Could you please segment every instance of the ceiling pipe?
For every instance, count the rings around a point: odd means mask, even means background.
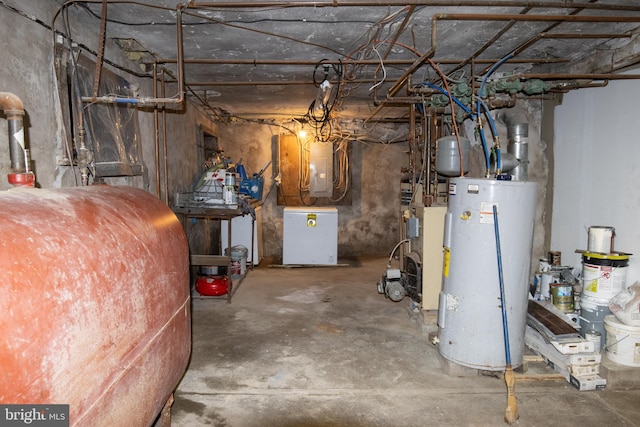
[[[325,7],[364,7],[415,6],[452,7],[524,7],[539,8],[572,9],[579,7],[585,9],[619,11],[640,11],[640,5],[613,5],[592,3],[576,5],[570,2],[522,1],[468,0],[429,0],[425,1],[417,0],[342,1],[337,0],[328,1],[309,1],[305,2],[279,1],[201,2],[191,2],[189,7],[193,9],[208,8],[220,9],[239,8],[264,8],[268,7],[297,8],[310,7],[314,8]],[[100,0],[93,0],[92,3],[100,2]]]
[[[24,110],[22,101],[14,94],[7,92],[0,92],[0,109],[2,109],[8,122],[9,145],[10,157],[10,172],[8,175],[8,182],[15,186],[34,186],[35,182],[35,176],[30,170],[30,160],[29,151],[25,145],[23,124]]]
[[[262,65],[316,65],[318,60],[300,60],[256,59],[224,59],[202,58],[193,58],[183,60],[185,65],[249,65],[253,66]],[[512,58],[506,63],[526,64],[533,63],[537,64],[558,63],[568,63],[571,59],[553,58]],[[337,60],[325,59],[322,63],[336,65],[377,65],[381,63],[378,59],[366,60]],[[385,65],[407,65],[411,64],[416,60],[406,59],[384,59]],[[437,64],[457,64],[463,59],[433,59]],[[173,64],[178,62],[178,59],[161,58],[154,61],[155,64]],[[486,59],[477,59],[473,62],[477,64],[493,64],[500,60],[500,58],[495,59],[490,58]]]
[[[429,50],[414,62],[392,86],[388,89],[387,98],[392,97],[398,93],[409,77],[412,74],[434,55],[437,48],[437,20],[443,20],[470,21],[513,21],[536,22],[561,22],[604,23],[617,23],[621,22],[636,23],[640,22],[640,17],[632,16],[587,16],[565,15],[536,15],[504,14],[450,14],[442,13],[433,15],[432,19],[431,34],[431,46]],[[368,122],[380,112],[384,104],[380,104],[364,122]],[[530,1],[525,4],[530,7]]]
[[[116,96],[86,97],[81,98],[82,102],[89,103],[118,104],[131,104],[141,106],[168,104],[182,105],[185,99],[184,70],[184,50],[182,16],[183,12],[189,7],[188,4],[179,4],[176,9],[176,28],[177,50],[177,73],[178,91],[175,97],[163,97],[159,98],[155,97],[131,98]]]

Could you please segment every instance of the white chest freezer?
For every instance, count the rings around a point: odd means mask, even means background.
[[[283,264],[314,265],[337,265],[338,232],[338,214],[336,208],[328,208],[297,207],[284,209],[283,228]]]

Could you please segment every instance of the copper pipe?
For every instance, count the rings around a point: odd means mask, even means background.
[[[191,59],[183,59],[184,65],[248,65],[252,66],[263,65],[315,65],[319,62],[315,60],[289,60],[267,59],[216,59],[195,58]],[[511,58],[505,63],[565,63],[570,62],[570,59],[560,59],[556,58],[550,59],[528,58]],[[375,65],[381,62],[378,60],[323,60],[324,64],[361,65]],[[385,65],[407,65],[412,64],[416,60],[406,59],[390,59],[384,61]],[[457,64],[463,59],[434,59],[433,61],[440,64]],[[179,61],[176,59],[162,58],[153,62],[160,64],[173,64]],[[475,63],[488,64],[494,64],[502,58],[490,59],[476,59]]]
[[[452,73],[463,67],[471,62],[475,58],[483,53],[487,49],[491,46],[501,37],[515,25],[517,21],[511,21],[499,31],[488,41],[465,60],[452,69],[448,71],[448,74]],[[519,14],[525,14],[531,10],[531,7],[525,7]],[[500,60],[492,62],[496,63]],[[476,58],[476,62],[478,61]]]
[[[166,109],[162,106],[162,115],[163,129],[162,146],[164,166],[164,188],[163,200],[167,205],[169,204],[168,197],[168,158],[167,151],[168,153],[167,134],[167,118]],[[165,90],[164,71],[161,77],[161,96],[164,97],[165,95]]]
[[[576,79],[599,80],[631,80],[640,79],[640,74],[572,74],[568,73],[564,74],[558,73],[559,74],[549,73],[527,73],[525,74],[515,74],[514,77],[519,78],[523,78],[549,80],[572,80]]]
[[[384,55],[382,55],[382,60],[386,61],[393,48],[401,34],[406,28],[412,15],[415,10],[416,6],[414,5],[409,7],[410,8],[401,25],[391,41],[388,45]],[[382,65],[379,63],[376,68],[374,72],[375,77],[379,71]]]
[[[107,15],[107,0],[102,0],[102,5],[100,23],[100,31],[98,43],[98,53],[96,61],[96,65],[94,77],[93,98],[96,99],[98,95],[99,86],[100,78],[103,62],[105,42],[106,29]]]
[[[607,39],[620,38],[632,38],[631,34],[625,34],[603,33],[577,33],[573,34],[569,33],[542,33],[540,36],[541,39],[574,39],[597,38],[603,38]]]
[[[25,115],[23,104],[20,98],[13,93],[5,92],[0,92],[0,108],[4,113],[7,117],[8,121],[9,120],[21,118]]]
[[[616,23],[627,22],[629,23],[640,22],[640,16],[603,16],[549,15],[524,15],[502,14],[438,14],[433,17],[434,20],[480,21],[508,21],[513,20],[517,21],[540,22],[572,22],[595,23]]]
[[[547,33],[562,24],[559,22],[554,22],[536,35],[525,42],[520,44],[513,52],[513,56],[519,55],[521,53],[544,37],[544,34],[549,34]],[[576,15],[584,10],[581,8],[577,8],[568,14],[571,16]],[[483,75],[488,72],[489,68],[485,68],[480,74]]]
[[[544,22],[585,22],[590,23],[613,22],[640,22],[640,17],[624,16],[604,16],[546,15],[479,14],[437,14],[432,17],[431,40],[431,48],[411,65],[404,73],[391,87],[388,91],[387,98],[392,97],[397,94],[400,89],[406,82],[409,76],[415,72],[428,59],[435,54],[437,47],[437,20],[444,20],[473,21],[511,21]],[[383,106],[383,103],[377,107],[365,121],[366,122],[370,121],[373,117],[379,113]]]
[[[178,5],[176,12],[176,28],[177,50],[177,69],[178,91],[175,97],[147,98],[123,98],[115,96],[87,97],[82,97],[80,101],[88,103],[104,103],[111,104],[115,103],[132,104],[143,106],[147,105],[168,104],[172,104],[181,105],[185,100],[184,77],[184,56],[183,39],[182,16],[183,10],[189,6],[183,5]],[[109,1],[112,3],[118,3],[118,1]],[[130,3],[125,1],[124,3]]]
[[[333,0],[329,1],[310,1],[304,2],[282,1],[271,1],[217,2],[193,2],[188,6],[193,9],[214,8],[212,9],[244,8],[248,7],[255,8],[277,7],[288,8],[296,7],[300,8],[307,7],[317,8],[324,7],[372,7],[405,6],[464,7],[522,7],[567,9],[576,7],[575,3],[561,2],[529,1],[514,1],[460,0],[456,1],[446,0],[430,0],[424,1],[412,0],[346,1]],[[640,11],[640,6],[596,4],[580,4],[580,8],[599,10],[630,11]],[[98,2],[98,0],[92,0],[91,2]]]

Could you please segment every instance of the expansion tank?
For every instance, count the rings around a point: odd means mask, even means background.
[[[55,190],[18,188],[0,193],[0,270],[3,276],[0,299],[0,403],[27,404],[70,404],[70,425],[83,426],[146,426],[152,424],[173,391],[186,368],[191,348],[188,246],[181,225],[175,215],[158,199],[143,191],[126,187],[93,186]]]
[[[448,208],[445,216],[443,285],[439,301],[439,352],[445,358],[460,365],[483,370],[501,370],[505,368],[505,355],[495,233],[492,207],[497,204],[507,314],[509,329],[512,366],[519,366],[522,362],[531,259],[532,242],[536,201],[536,184],[531,182],[502,181],[487,179],[453,178],[450,182]]]

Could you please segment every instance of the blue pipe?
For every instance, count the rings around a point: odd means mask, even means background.
[[[496,126],[495,121],[491,114],[489,109],[485,102],[480,98],[478,98],[487,118],[488,118],[494,139],[498,137],[497,127]],[[501,170],[501,149],[498,147],[496,151],[496,170]],[[487,164],[487,168],[490,168],[490,158]]]
[[[137,104],[139,103],[139,99],[133,98],[117,98],[116,96],[115,101],[115,103],[122,103],[133,104]]]
[[[507,55],[491,67],[488,72],[484,76],[479,89],[477,99],[478,99],[477,104],[476,112],[479,118],[481,112],[481,106],[482,102],[481,97],[487,80],[490,75],[505,62],[514,56],[513,52]],[[499,148],[496,153],[496,170],[501,169],[501,154]],[[491,169],[490,168],[490,160],[487,160],[487,170]],[[480,129],[481,135],[483,135],[483,131]],[[494,135],[498,135],[495,132]],[[486,141],[483,143],[486,144]],[[488,114],[488,108],[487,111]]]
[[[483,148],[485,155],[485,162],[487,170],[488,172],[490,169],[490,155],[487,142],[485,137],[484,130],[482,127],[478,127],[479,132]]]
[[[494,203],[493,208],[494,227],[495,233],[498,268],[501,306],[503,326],[504,340],[506,364],[507,366],[511,366],[511,361],[508,326],[507,319],[507,314],[505,300],[504,285],[500,242],[497,207]]]
[[[492,66],[483,78],[478,93],[478,99],[477,106],[476,110],[477,114],[480,114],[480,101],[483,91],[484,87],[489,76],[491,76],[495,70],[501,66],[505,62],[513,57],[515,53],[511,52]]]

